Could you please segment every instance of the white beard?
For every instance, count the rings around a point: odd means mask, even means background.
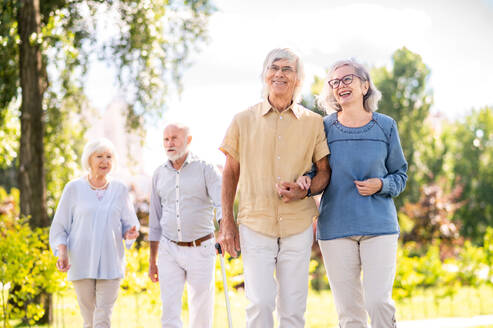
[[[166,153],[167,158],[172,162],[173,162],[179,159],[185,155],[188,151],[188,145],[184,147],[179,151],[178,151],[173,155]]]

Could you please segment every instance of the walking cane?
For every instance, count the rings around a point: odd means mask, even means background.
[[[231,310],[230,306],[228,288],[225,269],[224,259],[222,255],[222,251],[221,247],[219,243],[215,243],[215,247],[217,250],[219,255],[222,274],[223,282],[223,287],[225,295],[225,299],[227,312],[228,322],[228,327],[231,328],[233,327],[232,323]]]

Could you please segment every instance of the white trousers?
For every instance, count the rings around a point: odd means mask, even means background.
[[[356,236],[331,240],[318,240],[321,249],[327,274],[334,299],[339,321],[339,327],[344,328],[357,328],[368,327],[367,311],[370,317],[372,328],[387,328],[396,327],[395,320],[395,307],[392,297],[392,291],[396,270],[396,258],[398,234],[390,235],[368,236]],[[361,272],[363,272],[363,277],[361,280]]]
[[[246,310],[247,328],[263,328],[274,327],[273,314],[275,306],[279,319],[279,327],[286,328],[297,327],[304,327],[307,295],[308,291],[308,282],[309,264],[313,239],[313,233],[312,226],[302,233],[284,238],[273,238],[256,232],[240,224],[240,239],[242,256],[244,267],[245,293],[249,303]]]
[[[83,317],[83,328],[107,328],[111,327],[111,316],[113,308],[117,298],[120,285],[120,279],[81,279],[72,282],[76,293],[82,317]]]
[[[166,239],[162,239],[159,244],[158,261],[158,273],[161,293],[162,305],[162,328],[177,328],[182,327],[181,315],[182,301],[182,297],[185,281],[188,285],[189,327],[206,328],[211,328],[213,319],[214,292],[215,240],[213,238],[206,241],[197,247],[191,247],[179,246],[172,242]]]

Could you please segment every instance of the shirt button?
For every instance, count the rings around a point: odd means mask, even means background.
[[[281,217],[280,216],[279,221],[282,221],[284,219]]]
[[[180,230],[182,229],[177,229],[178,232],[182,231]]]
[[[277,159],[280,160],[280,156],[277,156]]]
[[[277,180],[280,180],[280,176],[279,177],[278,175]]]
[[[283,118],[281,115],[280,117],[281,121]]]
[[[278,136],[278,139],[281,139],[281,136]]]

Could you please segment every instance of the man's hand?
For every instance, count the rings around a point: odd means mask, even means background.
[[[155,282],[159,282],[158,272],[158,268],[156,263],[152,263],[152,261],[149,266],[149,273],[148,273],[150,278],[152,282],[157,283]]]
[[[136,226],[134,226],[126,232],[125,231],[124,238],[126,240],[131,240],[135,239],[139,236],[139,232],[136,230]]]
[[[355,180],[354,182],[358,191],[360,195],[365,196],[370,196],[380,191],[383,185],[381,179],[377,178],[371,178],[363,181],[359,181]]]
[[[58,248],[58,259],[56,263],[56,265],[57,269],[61,272],[66,272],[70,269],[71,265],[70,266],[69,262],[66,245],[59,245]]]
[[[278,184],[276,184],[277,191],[282,200],[286,203],[296,200],[302,199],[307,195],[307,191],[302,189],[297,183],[293,182],[282,182]]]
[[[296,182],[300,187],[300,188],[304,190],[308,190],[310,188],[311,184],[311,178],[308,176],[300,176],[296,181]]]
[[[220,222],[220,226],[217,241],[221,246],[222,252],[223,257],[226,251],[233,257],[237,257],[240,250],[240,241],[238,228],[233,218],[227,218],[223,217]]]

